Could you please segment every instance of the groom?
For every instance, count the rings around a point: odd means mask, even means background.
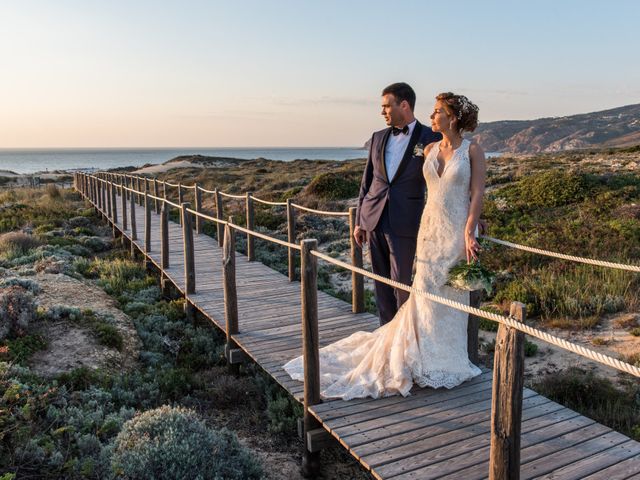
[[[373,273],[410,285],[418,231],[425,200],[425,182],[422,170],[424,159],[423,149],[428,144],[441,139],[441,135],[433,132],[430,128],[419,123],[414,116],[416,94],[407,83],[395,83],[382,90],[382,114],[389,128],[374,133],[371,139],[369,154],[360,189],[354,237],[359,246],[369,242]],[[379,282],[375,282],[375,294],[381,325],[388,323],[409,296],[407,292],[395,289]]]

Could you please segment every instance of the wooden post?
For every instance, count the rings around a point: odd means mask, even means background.
[[[154,177],[153,182],[153,193],[154,197],[156,197],[154,201],[155,203],[155,210],[157,214],[160,214],[160,208],[159,191],[158,182],[157,178]]]
[[[222,196],[216,187],[214,194],[215,195],[216,209],[216,218],[222,220],[223,216]],[[223,224],[219,223],[217,225],[217,231],[218,243],[220,247],[223,247],[223,233],[224,229]]]
[[[287,241],[290,243],[295,243],[295,214],[290,197],[286,200],[287,222]],[[295,260],[296,250],[289,247],[288,250],[288,273],[289,281],[292,282],[295,280]]]
[[[133,253],[133,241],[137,240],[136,218],[135,209],[135,195],[132,193],[130,197],[130,217],[131,231],[132,249]]]
[[[232,351],[237,350],[237,345],[233,340],[231,336],[238,333],[238,313],[235,263],[235,231],[228,223],[224,228],[223,265],[223,274],[224,304],[226,328],[226,346],[225,351],[230,373],[239,373],[239,363],[232,362]]]
[[[163,295],[168,298],[170,297],[170,284],[165,272],[169,267],[170,263],[169,262],[170,258],[169,254],[170,248],[169,243],[168,210],[169,206],[165,201],[162,204],[160,215],[161,254],[161,287]]]
[[[195,307],[189,302],[188,295],[196,293],[196,283],[194,259],[194,246],[191,214],[187,210],[192,206],[188,201],[181,203],[181,220],[183,233],[185,280],[185,312],[189,320],[193,320],[195,316]]]
[[[525,334],[515,329],[501,324],[496,337],[494,360],[491,426],[491,439],[489,473],[490,480],[520,480],[520,440],[524,375],[524,352]],[[519,322],[524,322],[526,314],[525,306],[518,302],[512,302],[510,310],[510,316]]]
[[[107,181],[105,184],[106,201],[106,205],[107,215],[110,221],[112,220],[112,203],[111,199],[112,195],[111,190],[111,183]]]
[[[121,187],[121,196],[122,218],[122,222],[123,240],[124,242],[124,232],[128,229],[127,222],[127,196],[125,188],[126,188],[123,184]]]
[[[254,206],[251,192],[246,192],[246,223],[247,229],[252,231],[254,228]],[[247,233],[247,255],[248,261],[255,261],[255,238],[251,234]]]
[[[469,360],[475,365],[479,365],[479,318],[472,314],[468,314],[467,339],[467,347]],[[470,292],[470,300],[469,305],[475,308],[479,308],[480,306],[482,295],[482,290],[475,290]]]
[[[143,185],[142,186],[143,180],[146,184],[146,179],[143,177],[138,176],[137,178],[138,184],[138,189],[137,187],[138,195],[138,202],[140,206],[144,206],[144,198],[143,194],[144,190]]]
[[[310,451],[308,434],[321,427],[319,423],[307,409],[312,406],[320,403],[319,338],[318,321],[317,286],[317,257],[312,255],[312,251],[317,249],[317,239],[306,239],[301,241],[301,292],[304,373],[304,442],[305,446],[302,463],[302,471],[305,476],[313,476],[319,470],[319,452]]]
[[[117,186],[115,183],[111,183],[111,197],[112,211],[112,215],[114,227],[118,223],[117,202]]]
[[[184,203],[183,192],[182,188],[181,183],[178,183],[178,188],[177,186],[178,192],[178,204],[181,205]],[[180,216],[180,223],[182,226],[182,216]]]
[[[194,183],[194,193],[195,209],[198,213],[202,213],[202,192],[197,183]],[[203,218],[197,215],[195,221],[195,227],[197,234],[201,234],[203,230]]]
[[[133,189],[133,183],[132,178],[128,175],[124,176],[125,186],[130,189]],[[132,194],[128,189],[126,192],[127,200],[129,200]]]
[[[352,271],[352,309],[353,313],[361,313],[365,311],[364,302],[365,298],[364,293],[364,280],[362,275]],[[356,207],[351,207],[349,210],[350,244],[351,250],[351,261],[353,266],[361,268],[363,267],[363,261],[362,248],[357,245],[354,235],[354,231],[356,224]]]
[[[144,196],[145,206],[145,235],[144,242],[145,254],[148,256],[151,251],[151,204],[148,192],[145,192]]]
[[[96,178],[96,204],[97,210],[100,214],[101,212],[101,185],[100,180]]]

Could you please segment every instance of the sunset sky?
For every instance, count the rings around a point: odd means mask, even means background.
[[[611,1],[607,3],[581,0],[521,2],[493,1],[320,1],[196,1],[0,0],[0,148],[93,147],[160,147],[361,146],[373,130],[385,127],[379,113],[380,90],[390,82],[408,81],[418,93],[417,117],[427,121],[435,94],[445,90],[465,94],[479,105],[481,121],[562,116],[640,103],[640,28],[640,1]]]

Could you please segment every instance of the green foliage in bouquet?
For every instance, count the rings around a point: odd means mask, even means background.
[[[458,289],[470,291],[484,289],[489,296],[492,293],[495,274],[486,268],[477,260],[468,263],[464,260],[462,260],[450,269],[447,284]]]

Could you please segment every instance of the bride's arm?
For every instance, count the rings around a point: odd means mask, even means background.
[[[480,248],[475,236],[476,227],[481,213],[485,188],[486,166],[486,162],[484,153],[481,147],[477,143],[472,143],[469,149],[471,168],[470,195],[470,205],[469,212],[465,229],[465,248],[468,263],[472,259],[477,259],[477,255]]]

